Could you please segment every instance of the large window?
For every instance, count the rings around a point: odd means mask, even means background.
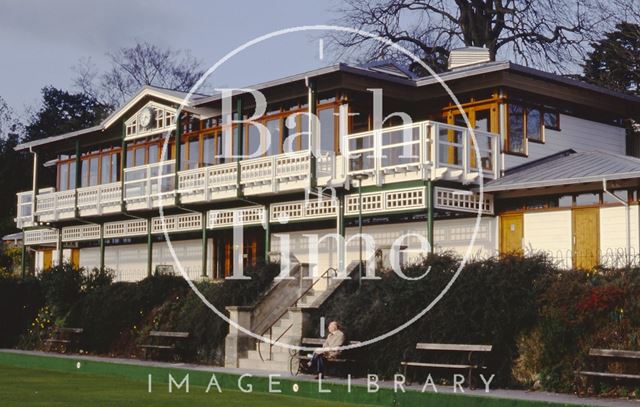
[[[85,154],[81,157],[80,170],[80,183],[79,187],[85,187],[116,182],[119,180],[120,158],[120,153],[119,149],[108,149]],[[76,162],[75,157],[65,157],[57,163],[57,189],[60,191],[76,189]]]
[[[507,152],[519,154],[527,154],[527,141],[544,143],[544,129],[550,129],[559,130],[559,113],[552,108],[537,106],[530,106],[511,102],[508,106]]]
[[[334,108],[330,108],[326,109],[323,109],[318,112],[318,116],[320,124],[320,147],[322,152],[329,151],[333,152],[335,149],[335,123]]]

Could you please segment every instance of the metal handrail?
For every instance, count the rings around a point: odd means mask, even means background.
[[[330,273],[333,272],[335,277],[337,275],[337,271],[334,267],[330,267],[309,286],[300,296],[295,299],[290,307],[287,307],[283,313],[263,332],[261,336],[264,336],[267,331],[269,331],[269,361],[272,357],[273,341],[273,326],[280,321],[281,318],[289,311],[288,308],[292,307],[296,307],[299,301],[305,296],[315,287],[318,282],[325,278],[327,279],[327,284],[330,280]],[[280,335],[276,338],[275,342],[277,342],[292,328],[294,324],[292,322]],[[258,343],[258,352],[260,357],[263,362],[264,360],[262,353],[260,343]],[[303,278],[301,274],[301,279]]]

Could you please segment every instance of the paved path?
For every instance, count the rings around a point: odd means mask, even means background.
[[[279,374],[284,379],[303,381],[316,381],[311,375],[303,375],[292,377],[289,372],[280,372],[261,370],[252,370],[181,363],[171,363],[133,359],[80,355],[67,355],[36,351],[30,351],[7,349],[0,349],[0,352],[63,358],[75,360],[84,360],[100,362],[169,368],[182,368],[191,370],[235,374],[240,375],[249,373],[253,375],[266,377],[270,374]],[[580,398],[574,395],[539,391],[512,390],[506,389],[492,389],[488,394],[482,389],[471,390],[464,388],[464,394],[479,396],[485,396],[518,400],[533,400],[576,405],[611,406],[633,406],[640,407],[640,401],[616,399],[590,398]],[[343,384],[347,384],[347,380],[340,378],[327,378],[322,382]],[[352,385],[367,386],[366,378],[352,379]],[[404,386],[408,390],[421,391],[423,383]],[[438,393],[452,393],[453,389],[449,386],[438,386]],[[393,388],[393,381],[379,381],[380,387]],[[432,387],[428,386],[426,391],[432,391]]]

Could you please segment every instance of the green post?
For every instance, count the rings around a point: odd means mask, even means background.
[[[104,271],[105,267],[105,252],[104,231],[104,224],[100,224],[100,239],[99,237],[100,252],[99,263],[100,271]]]
[[[434,219],[433,196],[433,181],[429,180],[428,179],[426,189],[427,211],[427,231],[428,239],[430,247],[430,253],[433,254],[434,252],[434,244],[433,240],[434,236]]]
[[[176,120],[175,143],[175,162],[174,189],[178,191],[179,183],[179,172],[181,169],[181,146],[182,142],[181,138],[182,122],[181,118],[182,116],[182,112],[178,111],[176,116]],[[175,205],[178,206],[180,205],[180,196],[176,192],[175,197]]]
[[[120,173],[121,181],[121,211],[124,212],[126,211],[125,192],[125,171],[127,160],[127,151],[125,137],[126,139],[126,127],[123,121],[122,130],[122,134],[121,157],[121,161],[120,165],[121,169]]]
[[[82,165],[81,156],[81,148],[79,139],[76,139],[75,144],[75,175],[74,173],[75,181],[75,188],[74,199],[75,203],[74,208],[74,215],[76,218],[79,217],[78,200],[78,190],[81,186],[81,163]]]
[[[63,251],[62,232],[62,228],[58,229],[58,240],[57,244],[58,248],[57,253],[57,265],[60,266],[63,264]]]
[[[23,280],[26,276],[26,269],[27,247],[25,243],[25,233],[23,228],[23,238],[22,242],[21,259],[21,276]]]
[[[151,230],[151,219],[148,219],[147,222],[147,276],[150,277],[152,276],[152,268],[153,248],[153,242]]]
[[[345,237],[346,231],[345,221],[344,214],[344,194],[340,193],[338,197],[338,205],[339,203],[338,212],[338,232],[340,236]]]
[[[243,151],[243,131],[244,129],[242,124],[238,124],[237,129],[236,152],[235,152],[237,164],[237,196],[240,197],[244,196],[241,186],[241,166],[240,162]],[[241,96],[238,96],[236,102],[236,120],[243,120],[243,104]]]
[[[207,270],[208,248],[207,224],[207,215],[206,211],[202,213],[202,277],[207,277]]]
[[[271,250],[271,243],[270,234],[271,236],[270,224],[269,219],[270,221],[270,209],[268,203],[265,207],[265,251],[264,256],[265,263],[269,261],[269,254]]]
[[[315,81],[311,80],[308,86],[308,93],[309,133],[309,146],[311,150],[310,161],[310,172],[309,176],[310,182],[310,188],[315,188],[317,184],[316,173],[316,158],[315,154],[319,149],[320,144],[321,146],[320,139],[321,135],[318,134],[318,130],[316,126],[317,108],[317,90]]]

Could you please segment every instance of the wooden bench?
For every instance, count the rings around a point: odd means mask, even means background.
[[[83,332],[83,328],[63,327],[57,327],[51,332],[51,337],[44,341],[47,345],[46,350],[50,351],[57,345],[61,353],[65,353],[72,350],[77,350],[80,340],[79,342],[80,337]]]
[[[492,345],[464,344],[428,343],[417,343],[414,350],[421,351],[456,353],[466,353],[467,355],[464,362],[441,363],[416,361],[407,361],[407,354],[411,349],[406,351],[401,364],[403,367],[403,375],[408,381],[407,372],[408,367],[423,368],[431,368],[457,370],[464,370],[468,371],[467,380],[470,387],[472,386],[472,372],[478,370],[483,370],[487,368],[484,364],[482,357],[478,358],[473,355],[486,355],[492,351]]]
[[[593,360],[604,361],[604,367],[602,363],[597,366],[593,366],[594,369],[578,371],[578,375],[583,376],[587,378],[621,380],[628,381],[640,380],[640,374],[627,372],[619,373],[609,371],[609,362],[621,362],[623,365],[634,361],[640,364],[640,351],[604,349],[593,348],[589,350],[588,356]]]
[[[143,351],[143,358],[147,359],[149,349],[150,350],[154,350],[160,352],[165,352],[165,353],[176,350],[176,345],[179,340],[185,340],[189,338],[190,334],[186,332],[156,331],[149,331],[149,343],[136,345]]]
[[[297,375],[302,372],[308,371],[307,363],[312,359],[313,354],[309,351],[297,351],[292,353],[289,364],[290,368],[290,372],[292,376]],[[346,365],[356,363],[356,359],[349,357],[348,351],[342,351],[338,358],[326,359],[327,365]],[[326,340],[323,338],[315,338],[303,337],[300,346],[307,347],[316,346],[321,348]],[[346,345],[356,345],[362,343],[359,341],[347,341]]]

